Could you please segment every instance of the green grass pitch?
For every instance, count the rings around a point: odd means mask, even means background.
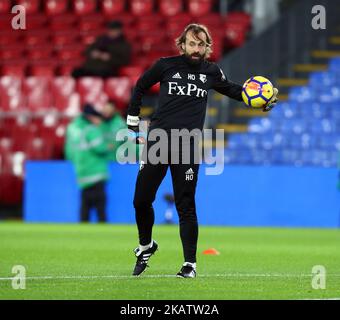
[[[194,279],[181,279],[174,277],[183,262],[181,245],[177,226],[155,226],[153,238],[159,242],[159,250],[150,260],[148,269],[141,277],[133,278],[131,274],[135,261],[132,251],[137,245],[137,233],[136,226],[84,224],[80,225],[32,224],[2,222],[0,226],[0,299],[113,299],[117,300],[152,299],[183,299],[187,300],[202,299],[216,299],[220,300],[239,299],[340,299],[340,231],[333,229],[303,229],[200,227],[198,251],[198,277]],[[23,265],[26,270],[26,288],[22,290],[13,290],[12,285],[12,269],[13,265]],[[313,278],[312,267],[320,264],[326,268],[325,289],[313,289],[312,283],[321,283],[318,279]],[[214,247],[221,255],[202,255],[203,250]]]

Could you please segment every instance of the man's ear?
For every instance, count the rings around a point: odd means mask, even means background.
[[[185,51],[185,43],[182,43],[181,46],[182,50]]]

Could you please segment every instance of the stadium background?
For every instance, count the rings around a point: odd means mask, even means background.
[[[340,116],[340,30],[338,1],[312,0],[291,1],[257,0],[252,1],[185,0],[28,0],[20,1],[0,0],[0,295],[0,299],[300,299],[339,299],[339,231],[339,192],[337,188]],[[135,261],[132,251],[137,242],[132,203],[132,196],[138,165],[121,166],[115,163],[111,164],[108,212],[110,224],[78,224],[79,195],[72,166],[63,159],[63,145],[66,125],[79,113],[83,102],[102,103],[112,98],[124,115],[133,84],[144,69],[159,56],[177,54],[172,41],[191,20],[204,23],[211,29],[215,44],[213,57],[232,80],[241,83],[251,75],[261,75],[270,78],[280,91],[280,102],[270,114],[246,108],[212,91],[209,98],[206,127],[225,129],[226,145],[216,140],[215,146],[223,149],[225,170],[221,176],[206,176],[201,169],[197,195],[200,230],[198,253],[198,278],[191,282],[179,282],[174,276],[182,262],[181,249],[175,212],[173,225],[157,225],[153,233],[161,247],[143,278],[131,280],[131,268]],[[105,81],[91,78],[75,80],[70,77],[71,70],[82,62],[82,50],[104,31],[105,22],[118,18],[124,22],[126,35],[135,48],[132,65],[120,69],[120,76]],[[156,203],[156,223],[161,224],[168,209],[164,196],[172,192],[168,175],[159,191]],[[27,30],[12,30],[10,9],[16,3],[27,7]],[[314,30],[310,24],[314,16],[310,10],[315,4],[326,7],[326,30]],[[11,285],[14,265],[25,266],[27,273],[26,290],[14,290]],[[312,267],[320,265],[327,269],[327,287],[314,291]],[[157,85],[143,99],[142,116],[148,119],[157,105]]]
[[[210,224],[254,225],[339,226],[339,204],[337,189],[337,162],[340,145],[339,130],[339,82],[340,58],[338,58],[339,34],[336,17],[339,7],[334,1],[321,1],[327,8],[327,29],[315,31],[311,26],[311,1],[222,1],[207,0],[177,1],[100,1],[90,0],[68,1],[13,1],[1,0],[0,5],[0,54],[1,58],[0,99],[0,147],[1,171],[0,202],[2,218],[23,218],[28,221],[77,221],[78,194],[67,192],[67,186],[74,191],[75,177],[63,161],[63,147],[66,124],[79,112],[84,102],[100,104],[112,98],[124,116],[135,80],[157,57],[176,54],[173,40],[188,22],[204,23],[210,28],[214,41],[213,61],[217,61],[232,80],[241,83],[252,75],[260,74],[270,78],[280,90],[280,102],[275,110],[268,115],[256,110],[250,110],[216,93],[210,93],[206,128],[224,128],[227,140],[224,153],[226,169],[223,175],[210,178],[216,186],[214,192],[207,191],[208,178],[199,189],[201,220]],[[89,77],[75,80],[70,76],[71,70],[82,62],[82,53],[86,46],[105,30],[105,22],[118,19],[124,23],[124,32],[133,47],[133,57],[131,65],[121,68],[119,76],[105,80]],[[113,185],[124,183],[125,187],[110,193],[109,217],[111,222],[132,222],[133,209],[130,205],[133,191],[135,166],[112,166]],[[27,30],[12,30],[10,8],[15,4],[27,6]],[[143,101],[142,116],[148,119],[156,106],[158,87],[154,86]],[[163,199],[164,193],[172,193],[170,183],[166,182],[156,203],[158,222],[162,222],[167,204]],[[236,194],[256,199],[242,209],[227,196],[233,190],[240,190]],[[55,173],[64,170],[63,180]],[[40,173],[45,170],[50,173],[48,178]],[[299,191],[292,186],[299,180]],[[206,218],[214,212],[215,220]],[[247,175],[243,174],[245,165],[248,171]],[[270,196],[263,201],[263,193]],[[215,197],[220,206],[215,208]]]

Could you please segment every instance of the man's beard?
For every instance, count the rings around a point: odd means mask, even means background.
[[[198,53],[193,54],[189,54],[186,52],[185,51],[185,56],[188,62],[193,65],[198,65],[204,60],[205,56],[206,55],[202,55]],[[192,57],[198,57],[199,59],[196,58],[196,59]]]

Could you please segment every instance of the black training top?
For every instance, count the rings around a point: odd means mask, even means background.
[[[187,129],[191,130],[197,128],[202,130],[203,128],[206,111],[207,99],[209,89],[214,89],[218,92],[231,98],[242,101],[242,86],[233,83],[227,80],[221,69],[214,63],[204,60],[200,64],[194,65],[190,63],[185,55],[171,57],[161,58],[148,70],[139,79],[136,84],[128,110],[128,114],[132,116],[138,116],[142,102],[142,96],[148,89],[158,82],[160,82],[159,106],[155,112],[151,120],[151,128],[174,129]]]

